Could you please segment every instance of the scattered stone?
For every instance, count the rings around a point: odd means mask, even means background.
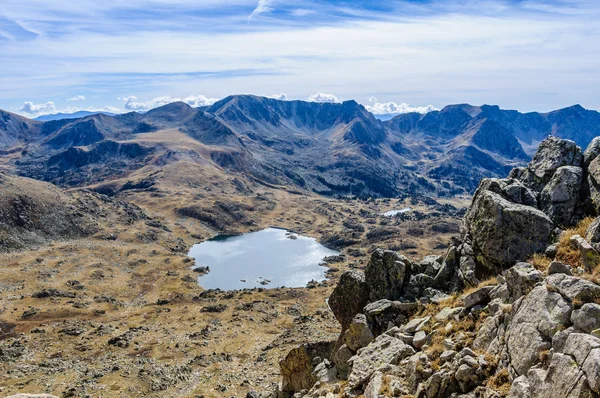
[[[570,265],[562,263],[563,262],[561,262],[555,261],[551,262],[547,270],[548,275],[557,274],[563,274],[571,276],[572,274],[572,270]]]
[[[465,309],[469,309],[477,305],[484,305],[490,302],[491,299],[490,296],[491,291],[493,290],[495,286],[485,286],[480,288],[479,288],[472,292],[462,297],[462,299]]]

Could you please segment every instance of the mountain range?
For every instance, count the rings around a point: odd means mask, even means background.
[[[32,120],[0,110],[0,166],[22,175],[68,187],[88,187],[106,193],[152,184],[138,176],[155,172],[168,165],[193,163],[212,170],[241,176],[267,185],[284,186],[297,191],[308,190],[327,195],[383,196],[428,195],[441,197],[473,192],[482,177],[503,176],[513,167],[527,163],[540,141],[550,135],[571,139],[584,148],[600,131],[600,113],[575,106],[547,113],[522,113],[493,106],[450,105],[437,112],[402,114],[383,122],[354,101],[339,103],[321,103],[279,100],[248,95],[228,96],[209,107],[193,108],[182,102],[172,103],[141,114],[133,112],[120,115],[92,114],[81,118],[44,121]]]
[[[78,111],[71,113],[65,113],[61,112],[59,113],[42,115],[35,118],[34,120],[43,122],[48,121],[60,120],[65,119],[75,119],[97,114],[102,114],[112,116],[117,115],[114,113],[102,111],[89,111],[81,110],[83,111]]]

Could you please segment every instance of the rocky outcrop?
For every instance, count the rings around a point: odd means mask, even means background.
[[[369,297],[368,285],[365,281],[365,275],[359,271],[350,271],[343,273],[338,284],[329,299],[329,305],[335,316],[342,326],[343,330],[347,329],[356,314],[360,313],[368,301]]]
[[[550,137],[541,143],[537,152],[527,167],[514,169],[506,179],[483,179],[475,195],[473,201],[466,214],[463,240],[471,245],[478,274],[489,274],[509,268],[519,261],[529,259],[534,254],[544,252],[556,237],[557,228],[572,226],[583,217],[588,203],[593,201],[594,183],[588,189],[584,183],[586,174],[591,176],[594,172],[591,168],[598,150],[591,146],[587,152],[586,163],[581,150],[574,142]]]
[[[391,251],[375,250],[363,274],[354,271],[343,276],[330,299],[331,307],[343,330],[331,356],[335,369],[335,377],[326,377],[298,396],[380,397],[409,395],[428,398],[457,397],[494,397],[509,396],[515,398],[560,397],[595,397],[600,395],[600,288],[592,276],[598,263],[600,244],[600,218],[591,224],[584,237],[576,235],[557,243],[561,227],[570,226],[590,213],[587,203],[596,200],[587,196],[585,177],[600,152],[600,140],[595,140],[585,154],[571,141],[549,138],[543,142],[528,167],[513,170],[507,179],[487,179],[482,181],[466,214],[460,242],[449,248],[445,256],[427,256],[418,263]],[[552,260],[546,270],[525,261],[542,252]],[[572,259],[580,255],[577,265],[558,261],[555,256],[567,248]],[[495,274],[496,282],[491,279],[457,296],[448,295]],[[332,369],[325,359],[319,367]]]
[[[395,252],[391,251],[376,250],[371,257],[365,272],[366,279],[369,290],[369,296],[370,300],[374,301],[382,299],[392,299],[400,297],[406,277],[410,272],[412,264],[409,259]]]
[[[294,349],[287,354],[286,358],[280,362],[280,366],[283,377],[281,390],[284,392],[293,392],[311,388],[318,379],[314,372],[317,365],[321,363],[322,359],[329,357],[333,344],[332,342],[318,342],[314,343],[308,343]]]

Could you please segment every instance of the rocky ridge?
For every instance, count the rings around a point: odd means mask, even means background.
[[[482,179],[464,220],[461,236],[443,257],[427,256],[418,263],[394,251],[375,250],[364,272],[353,270],[343,275],[329,300],[330,307],[342,328],[337,341],[306,344],[290,352],[281,362],[283,380],[279,391],[264,396],[326,397],[502,397],[521,398],[554,397],[600,397],[600,281],[597,277],[600,260],[600,217],[591,222],[599,209],[596,165],[600,160],[600,139],[595,138],[584,153],[574,142],[550,137],[545,140],[527,167],[514,169],[506,179]]]

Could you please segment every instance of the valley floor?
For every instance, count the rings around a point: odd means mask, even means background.
[[[280,381],[279,362],[290,349],[303,342],[336,339],[340,327],[325,302],[344,269],[365,267],[370,253],[377,247],[398,250],[415,258],[427,254],[443,254],[452,235],[457,235],[461,214],[454,207],[395,200],[347,201],[300,194],[219,175],[205,176],[197,180],[167,175],[161,181],[171,181],[152,190],[129,191],[120,198],[137,204],[156,221],[138,221],[126,227],[119,225],[103,225],[99,232],[88,238],[54,242],[39,247],[0,255],[0,395],[43,392],[61,396],[121,397],[150,396],[212,397],[243,396],[250,390],[264,391]],[[328,246],[340,248],[344,256],[338,262],[330,264],[329,280],[312,289],[259,289],[232,292],[204,291],[197,283],[187,251],[191,245],[222,232],[241,233],[269,226],[285,227],[316,238]],[[415,210],[401,218],[390,219],[377,213],[408,206]],[[456,208],[467,204],[457,201]]]

